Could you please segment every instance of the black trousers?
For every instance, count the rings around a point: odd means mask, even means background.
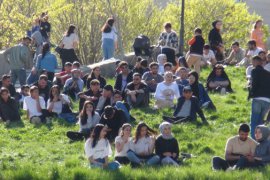
[[[173,49],[169,48],[162,48],[161,53],[166,55],[167,57],[167,62],[169,62],[173,64],[173,66],[176,66],[177,64],[175,60],[175,51]]]
[[[74,49],[62,49],[60,56],[60,57],[62,61],[62,70],[64,70],[64,66],[66,62],[70,62],[73,63],[74,61],[78,61],[78,58],[76,54]]]
[[[120,164],[124,164],[125,165],[130,163],[129,159],[126,157],[115,157],[115,160],[119,162]]]

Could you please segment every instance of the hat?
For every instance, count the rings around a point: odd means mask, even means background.
[[[112,106],[106,106],[104,109],[104,117],[105,119],[109,119],[110,116],[111,118],[112,113],[113,115],[114,109]]]
[[[192,92],[192,88],[189,86],[185,86],[183,89],[184,93],[185,92],[189,91]]]
[[[105,85],[103,89],[109,91],[113,92],[113,87],[110,85]]]

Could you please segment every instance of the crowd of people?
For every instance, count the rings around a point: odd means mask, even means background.
[[[78,131],[68,131],[67,136],[73,141],[85,139],[85,153],[91,167],[117,169],[122,165],[130,163],[132,167],[149,166],[157,164],[179,166],[179,148],[178,143],[172,132],[172,124],[177,124],[185,122],[196,121],[198,115],[204,124],[208,124],[204,112],[205,108],[214,111],[216,107],[207,92],[226,94],[233,92],[230,79],[225,70],[227,65],[248,67],[246,73],[249,96],[252,100],[251,125],[242,124],[239,129],[239,135],[229,139],[226,146],[225,160],[219,157],[213,157],[213,170],[240,169],[247,167],[257,167],[265,165],[270,161],[270,141],[268,141],[269,129],[263,125],[264,119],[270,108],[270,70],[269,65],[270,59],[263,41],[262,21],[257,21],[251,34],[251,39],[248,43],[248,51],[243,50],[237,41],[231,44],[232,49],[227,59],[224,54],[224,46],[221,34],[222,21],[217,20],[212,23],[213,28],[209,33],[208,40],[210,44],[205,44],[201,28],[194,29],[194,35],[188,42],[189,50],[185,57],[177,58],[178,38],[170,23],[166,23],[158,41],[162,50],[155,62],[150,63],[142,57],[137,57],[137,62],[133,69],[129,69],[131,65],[124,61],[117,62],[114,86],[109,85],[102,75],[101,68],[96,66],[89,75],[81,72],[79,60],[75,52],[79,39],[74,25],[70,25],[58,46],[62,65],[62,71],[58,73],[54,72],[58,67],[57,56],[51,53],[50,32],[51,26],[48,20],[48,14],[42,13],[26,36],[20,43],[6,50],[4,54],[11,67],[11,73],[3,75],[0,84],[0,112],[1,120],[7,122],[21,120],[20,108],[26,111],[28,120],[34,124],[51,123],[51,119],[55,117],[63,119],[70,123],[76,123],[80,126]],[[175,112],[170,116],[162,116],[163,122],[159,125],[160,135],[144,122],[138,123],[133,139],[131,133],[135,119],[129,111],[134,108],[148,107],[152,98],[154,102],[154,109],[173,108]],[[102,28],[102,46],[104,59],[114,58],[114,51],[117,47],[117,34],[113,18],[109,18]],[[31,43],[36,49],[32,59],[34,63],[30,76],[26,77],[25,63],[32,54],[28,47]],[[212,70],[207,78],[205,86],[200,82],[200,71],[203,66],[211,66]],[[115,145],[114,161],[110,163],[108,157],[113,155],[111,145]],[[20,85],[20,91],[16,90],[14,86],[18,78]],[[72,102],[78,102],[78,109],[73,108]],[[247,137],[250,131],[251,138]]]

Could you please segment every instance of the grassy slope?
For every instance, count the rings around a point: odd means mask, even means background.
[[[244,69],[227,68],[229,76],[232,80],[232,86],[236,93],[222,96],[211,94],[211,97],[217,107],[218,112],[205,112],[209,125],[202,125],[199,118],[196,123],[189,123],[173,126],[173,132],[179,142],[181,151],[195,154],[198,157],[185,161],[182,166],[178,168],[170,167],[162,167],[138,169],[132,169],[128,166],[123,168],[116,172],[105,171],[97,169],[93,170],[88,168],[88,164],[84,156],[83,146],[84,142],[78,142],[70,143],[64,134],[69,130],[78,130],[77,125],[69,125],[62,121],[54,120],[52,125],[43,125],[35,127],[25,120],[25,113],[23,113],[24,122],[6,126],[0,123],[0,179],[99,179],[103,178],[122,179],[161,179],[165,178],[180,179],[230,179],[234,178],[249,179],[268,179],[266,175],[270,173],[270,168],[253,171],[248,170],[232,172],[213,172],[211,169],[211,156],[216,155],[223,156],[226,139],[236,133],[238,127],[241,122],[249,122],[250,108],[250,102],[246,101],[247,93],[244,89],[245,84]],[[172,112],[171,108],[160,111],[154,111],[149,108],[141,110],[132,110],[132,114],[136,117],[137,121],[143,120],[156,129],[161,121],[162,114],[170,115]],[[203,70],[201,81],[204,82],[209,70]]]

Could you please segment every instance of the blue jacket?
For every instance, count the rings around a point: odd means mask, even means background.
[[[42,58],[42,54],[39,55],[37,60],[36,67],[39,70],[45,69],[46,70],[49,72],[55,72],[55,68],[56,70],[58,66],[57,61],[57,59],[55,55],[49,52],[43,57],[45,58]]]
[[[203,112],[200,107],[199,102],[197,98],[198,97],[192,96],[190,100],[191,100],[191,105],[190,116],[189,116],[192,120],[196,120],[197,118],[196,112],[197,114],[198,112],[198,114],[202,120],[202,121],[206,121],[206,119],[203,113]],[[173,115],[174,115],[175,118],[177,115],[180,111],[185,101],[185,99],[182,95],[178,100],[178,102],[175,110]]]

